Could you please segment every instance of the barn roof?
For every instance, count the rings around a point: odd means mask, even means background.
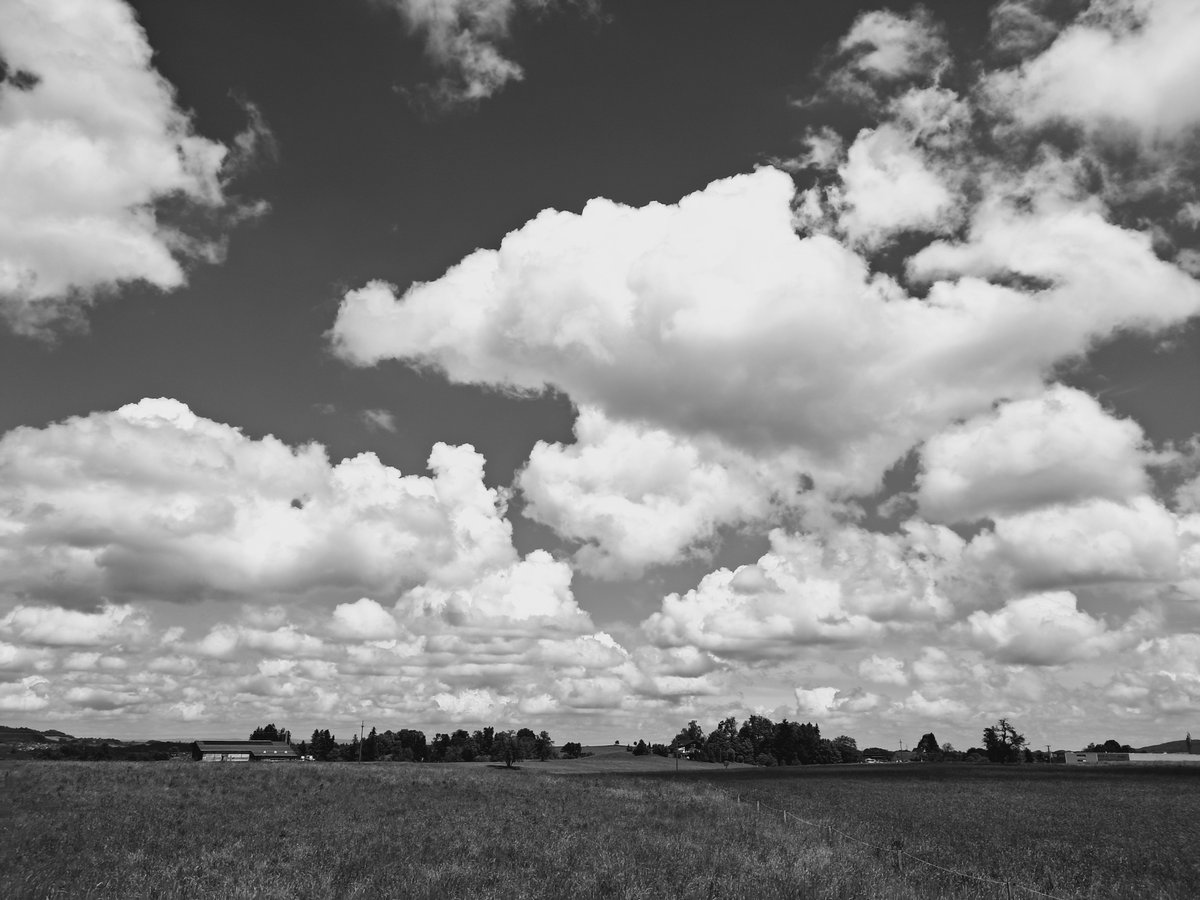
[[[242,740],[208,741],[196,740],[193,748],[200,753],[249,753],[251,757],[263,759],[294,759],[300,757],[288,743],[265,740]]]

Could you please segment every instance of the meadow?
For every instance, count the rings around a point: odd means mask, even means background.
[[[678,775],[671,760],[639,761],[612,751],[579,761],[528,762],[513,770],[486,764],[259,764],[14,762],[0,766],[0,897],[159,897],[668,898],[978,898],[1037,897],[1028,887],[1059,898],[1192,898],[1200,896],[1200,773],[1176,769],[1082,770],[1043,766],[845,766],[762,769],[683,762]],[[924,859],[962,875],[918,863]]]

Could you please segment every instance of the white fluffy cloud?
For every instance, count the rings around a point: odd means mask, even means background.
[[[904,686],[909,680],[905,674],[903,661],[894,657],[882,657],[878,655],[873,655],[858,664],[857,674],[865,680],[881,683],[887,683]]]
[[[772,549],[754,564],[708,574],[693,591],[666,596],[660,609],[642,624],[646,636],[658,646],[695,648],[724,657],[751,659],[783,658],[804,646],[828,644],[860,645],[885,634],[889,627],[902,629],[915,622],[936,622],[952,615],[952,603],[936,585],[945,557],[957,552],[960,539],[944,529],[926,527],[901,535],[884,535],[847,525],[829,534],[790,534],[778,529],[771,534]]]
[[[21,596],[90,603],[102,596],[172,599],[296,595],[314,591],[337,597],[369,591],[396,594],[419,583],[455,588],[517,561],[500,495],[483,484],[483,459],[469,447],[435,446],[429,459],[433,477],[405,476],[368,453],[332,465],[319,445],[292,448],[273,438],[250,439],[235,428],[199,417],[178,401],[147,399],[110,413],[97,413],[41,428],[17,428],[0,439],[0,587]]]
[[[553,528],[559,535],[584,543],[575,558],[581,570],[600,577],[637,576],[648,566],[678,561],[692,546],[713,540],[719,526],[768,518],[776,501],[789,499],[798,489],[800,472],[782,461],[762,462],[713,440],[695,441],[668,431],[608,420],[598,409],[583,408],[575,425],[576,441],[572,445],[537,443],[517,481],[526,502],[523,514]]]
[[[1006,573],[1015,589],[1034,589],[1109,582],[1168,582],[1181,576],[1181,530],[1187,525],[1158,503],[1145,495],[1123,503],[1094,498],[1071,506],[1054,506],[997,518],[994,529],[978,535],[965,553],[969,562],[998,579]]]
[[[870,11],[860,15],[839,43],[839,50],[851,58],[844,64],[848,70],[866,79],[888,82],[930,75],[946,63],[947,46],[940,26],[922,9],[917,9],[909,18],[887,10]]]
[[[179,256],[212,257],[217,248],[184,236],[162,220],[154,205],[167,198],[184,198],[191,204],[214,208],[226,204],[221,178],[227,147],[194,134],[189,117],[176,106],[173,87],[152,67],[152,49],[125,0],[13,0],[0,6],[0,57],[8,67],[9,78],[0,85],[0,310],[17,332],[36,333],[58,319],[78,316],[94,295],[123,282],[141,280],[163,289],[177,288],[186,280]]]
[[[1200,309],[1200,286],[1182,271],[1156,258],[1147,236],[1111,225],[1093,208],[1047,199],[1030,211],[1006,204],[980,212],[965,242],[938,241],[911,260],[912,276],[935,281],[925,299],[913,298],[886,277],[871,276],[865,260],[826,235],[797,236],[791,226],[792,180],[779,171],[766,169],[718,182],[674,205],[634,209],[594,200],[579,214],[546,212],[505,238],[498,250],[477,250],[435,282],[415,285],[398,299],[392,287],[377,281],[346,295],[331,335],[340,356],[362,366],[390,357],[441,369],[453,380],[536,390],[552,385],[613,420],[638,421],[686,435],[714,437],[753,453],[792,452],[820,489],[865,492],[912,445],[958,419],[987,411],[997,398],[1035,395],[1049,366],[1123,327],[1167,327]],[[1049,282],[1041,291],[986,281],[1015,273]]]
[[[1109,632],[1104,622],[1078,609],[1076,597],[1069,592],[1059,591],[1028,596],[1010,601],[1000,610],[994,613],[975,612],[966,621],[972,638],[1002,662],[1049,666],[1066,664],[1081,659],[1092,658],[1114,650],[1121,639],[1120,635]]]
[[[97,613],[42,606],[18,605],[0,619],[0,636],[30,645],[79,647],[119,645],[137,641],[143,637],[147,624],[146,617],[129,605],[115,606],[107,603]]]
[[[994,411],[943,431],[927,441],[922,450],[922,467],[917,498],[922,515],[931,521],[955,522],[1026,511],[1034,508],[1095,498],[1122,501],[1145,493],[1149,485],[1144,466],[1157,458],[1148,449],[1141,427],[1133,421],[1111,417],[1094,398],[1080,391],[1059,385],[1050,387],[1042,396],[1005,404]]]
[[[851,241],[871,246],[881,244],[890,236],[906,231],[944,232],[952,226],[958,209],[958,198],[913,143],[912,136],[891,125],[863,131],[849,148],[846,161],[839,170],[842,186],[839,197],[843,207],[839,219],[839,226]]]
[[[1149,139],[1176,137],[1200,122],[1200,99],[1193,87],[1200,79],[1200,59],[1193,50],[1200,42],[1200,9],[1193,0],[1111,0],[1093,3],[1073,24],[1061,31],[1049,47],[1014,70],[994,74],[984,82],[994,99],[1026,125],[1054,119],[1075,121],[1094,128],[1112,123],[1134,127]]]

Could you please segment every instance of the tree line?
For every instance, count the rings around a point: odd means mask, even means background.
[[[578,742],[565,742],[560,749],[546,730],[536,732],[526,727],[513,730],[497,730],[493,725],[471,732],[461,729],[448,733],[437,733],[430,741],[423,731],[408,729],[379,731],[374,727],[361,741],[357,733],[347,742],[341,742],[327,729],[315,729],[310,739],[292,745],[300,755],[323,761],[360,761],[446,762],[498,761],[510,766],[523,759],[576,758],[585,754]],[[290,732],[276,727],[274,723],[254,729],[250,738],[292,742]]]
[[[728,764],[734,762],[766,766],[824,764],[862,761],[863,755],[852,736],[840,735],[832,739],[822,738],[818,724],[791,722],[785,719],[777,723],[764,716],[755,714],[750,716],[739,725],[736,717],[723,718],[709,734],[693,719],[667,744],[647,744],[640,740],[633,748],[634,753],[654,753],[664,756],[683,756],[693,760]]]

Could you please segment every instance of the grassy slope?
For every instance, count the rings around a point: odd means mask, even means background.
[[[887,898],[1005,897],[1004,888],[956,878],[908,863],[898,872],[894,856],[795,822],[794,816],[837,826],[877,846],[894,847],[978,875],[1012,878],[1062,898],[1200,897],[1200,868],[1195,860],[1200,780],[1190,771],[1065,771],[1065,767],[817,767],[781,770],[683,765],[680,773],[633,769],[633,758],[622,751],[589,758],[609,774],[553,775],[534,762],[512,771],[483,765],[329,764],[244,765],[85,763],[18,763],[0,767],[0,897],[414,897],[597,898],[738,897]],[[767,806],[792,812],[789,824]]]

